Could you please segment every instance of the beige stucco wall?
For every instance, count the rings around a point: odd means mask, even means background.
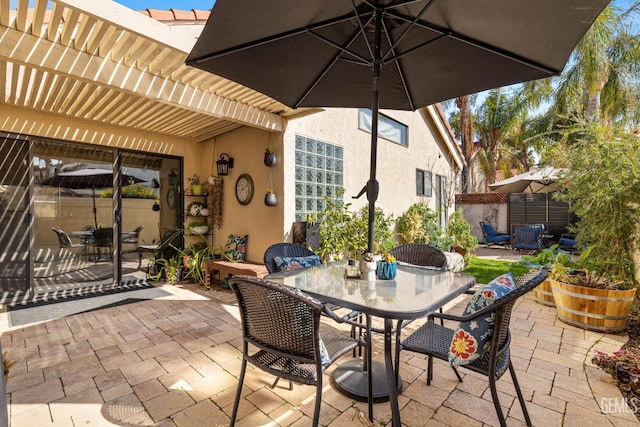
[[[224,134],[204,144],[201,156],[209,161],[207,175],[217,175],[215,162],[223,152],[234,158],[234,168],[229,170],[229,175],[223,178],[223,219],[221,229],[214,229],[214,241],[216,245],[224,246],[229,234],[249,236],[247,247],[247,259],[251,261],[262,262],[264,252],[271,244],[284,241],[286,231],[283,220],[285,208],[283,193],[283,178],[282,141],[281,134],[273,133],[271,137],[278,164],[270,168],[264,165],[263,160],[270,133],[247,127],[244,127]],[[242,173],[250,175],[254,183],[254,193],[252,201],[246,205],[239,204],[235,196],[235,182]],[[270,172],[273,189],[278,197],[278,204],[274,207],[265,207],[264,200],[266,191],[269,186],[269,176]]]
[[[401,215],[408,207],[417,202],[423,202],[435,209],[435,194],[431,197],[420,196],[416,195],[415,173],[417,168],[432,172],[434,186],[436,174],[445,175],[449,184],[459,181],[459,174],[452,172],[452,162],[437,137],[437,132],[430,116],[424,116],[422,111],[416,112],[393,111],[383,110],[382,113],[408,126],[408,148],[379,137],[378,142],[377,178],[380,184],[380,191],[377,204],[386,214]],[[300,134],[344,147],[345,202],[353,202],[353,209],[358,209],[368,203],[365,195],[356,200],[350,198],[359,192],[369,179],[371,133],[358,129],[358,109],[327,109],[320,113],[289,121],[284,137],[286,176],[285,190],[286,196],[285,224],[292,224],[295,215],[294,200],[294,159],[295,135]]]
[[[291,240],[291,227],[295,220],[294,187],[294,142],[296,133],[344,147],[345,202],[353,202],[353,208],[358,209],[367,203],[365,195],[356,201],[349,197],[357,194],[369,179],[370,133],[358,129],[358,109],[329,109],[289,121],[285,133],[272,133],[272,144],[278,159],[277,165],[271,169],[262,162],[270,133],[249,127],[236,129],[204,143],[197,143],[169,136],[64,117],[58,117],[12,107],[0,106],[0,130],[5,131],[175,156],[184,158],[184,187],[188,185],[187,178],[196,173],[204,180],[211,175],[217,175],[215,163],[221,153],[225,152],[235,159],[235,166],[224,179],[223,223],[221,228],[213,230],[213,244],[223,246],[229,234],[249,235],[247,258],[252,261],[261,261],[265,249],[273,243]],[[453,182],[458,180],[459,174],[451,172],[453,163],[439,139],[435,124],[426,110],[415,112],[383,111],[383,113],[408,126],[409,147],[405,147],[379,138],[377,178],[380,182],[379,206],[387,213],[398,217],[414,202],[423,202],[435,209],[435,198],[415,195],[415,168],[421,168],[434,174],[446,175],[453,201]],[[235,181],[244,172],[253,178],[255,188],[252,202],[245,206],[239,204],[235,197]],[[271,185],[278,196],[278,206],[266,207],[263,202],[271,173]],[[161,201],[165,201],[165,194],[160,194]]]

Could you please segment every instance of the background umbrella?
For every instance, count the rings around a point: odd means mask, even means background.
[[[113,175],[112,170],[92,168],[85,168],[72,171],[59,173],[55,176],[47,179],[39,184],[42,185],[73,189],[92,189],[94,223],[97,230],[98,227],[97,218],[97,211],[95,199],[95,188],[114,188]],[[121,174],[123,186],[130,185],[137,183],[144,182],[143,180],[131,175]]]
[[[526,172],[498,182],[488,185],[492,191],[500,193],[546,193],[561,190],[561,185],[558,181],[561,170],[548,166],[532,171]]]
[[[267,2],[248,0],[217,0],[203,31],[187,59],[188,64],[224,77],[261,92],[291,107],[370,107],[372,112],[370,178],[365,187],[369,204],[369,251],[373,251],[373,233],[374,211],[378,190],[376,175],[378,116],[379,108],[411,110],[458,96],[506,85],[560,74],[575,46],[610,0],[502,0],[480,1],[456,0],[334,0],[274,0]]]

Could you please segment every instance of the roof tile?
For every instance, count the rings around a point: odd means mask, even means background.
[[[176,21],[195,21],[196,19],[195,15],[193,11],[194,10],[187,11],[173,8],[169,10],[173,13],[173,14]]]
[[[154,19],[160,21],[174,21],[175,19],[172,11],[168,10],[148,9],[146,9],[146,11],[152,19]]]

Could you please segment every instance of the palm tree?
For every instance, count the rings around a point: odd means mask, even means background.
[[[529,167],[529,148],[527,144],[528,138],[523,133],[524,126],[527,120],[529,108],[532,106],[532,102],[523,86],[510,89],[501,88],[490,90],[487,97],[475,116],[475,128],[479,136],[480,148],[478,155],[478,163],[485,177],[485,185],[495,182],[497,170],[504,170],[508,176],[511,170],[515,168],[521,171]]]
[[[570,66],[562,75],[556,91],[554,109],[557,116],[563,117],[585,114],[594,119],[599,119],[603,125],[607,125],[617,122],[623,125],[637,123],[640,118],[640,100],[637,82],[637,76],[640,71],[640,38],[634,31],[631,20],[640,10],[640,1],[634,1],[629,8],[623,10],[613,5],[609,5],[596,20],[592,27],[578,44],[569,62]]]
[[[471,106],[475,100],[475,95],[466,95],[454,99],[459,112],[459,132],[461,140],[461,146],[465,161],[462,173],[462,193],[469,193],[471,188],[471,181],[470,177],[474,159],[474,154],[476,153],[473,117]]]

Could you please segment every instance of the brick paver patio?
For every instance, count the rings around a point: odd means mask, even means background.
[[[2,347],[18,364],[12,369],[7,386],[10,423],[12,427],[35,426],[228,426],[240,368],[241,342],[237,308],[232,294],[212,291],[210,300],[185,288],[164,286],[172,296],[90,312],[10,330],[3,328]],[[623,411],[621,394],[609,376],[590,362],[595,349],[610,352],[617,350],[626,340],[625,335],[608,335],[580,330],[556,320],[555,309],[539,305],[529,295],[517,302],[512,323],[512,356],[534,426],[640,426],[633,413]],[[463,370],[464,382],[458,383],[451,368],[437,360],[433,384],[426,387],[426,358],[405,351],[401,359],[401,372],[404,388],[399,400],[403,426],[471,426],[498,425],[486,379]],[[313,412],[314,388],[297,385],[289,392],[286,382],[271,390],[272,376],[249,368],[239,411],[239,426],[309,426]],[[366,404],[352,401],[333,388],[331,370],[326,377],[320,425],[334,427],[360,425],[357,410],[366,411]],[[525,425],[510,379],[507,374],[497,383],[509,426]],[[390,411],[388,403],[375,404],[375,425],[389,425]],[[376,337],[374,358],[382,359],[380,337]],[[461,298],[448,310],[460,312]]]

